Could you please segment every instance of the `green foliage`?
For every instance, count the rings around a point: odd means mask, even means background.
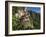
[[[33,24],[34,24],[35,28],[33,29],[40,29],[40,15],[38,13],[35,17]]]

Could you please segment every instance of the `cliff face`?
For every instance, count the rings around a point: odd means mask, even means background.
[[[21,16],[20,21],[22,26],[23,24],[24,28],[27,28],[30,27],[30,28],[33,28],[33,22],[32,19],[29,18],[30,17],[30,15],[29,16],[27,12],[23,12],[24,14],[23,16]],[[31,21],[30,21],[31,20]],[[31,21],[32,21],[32,22]]]

